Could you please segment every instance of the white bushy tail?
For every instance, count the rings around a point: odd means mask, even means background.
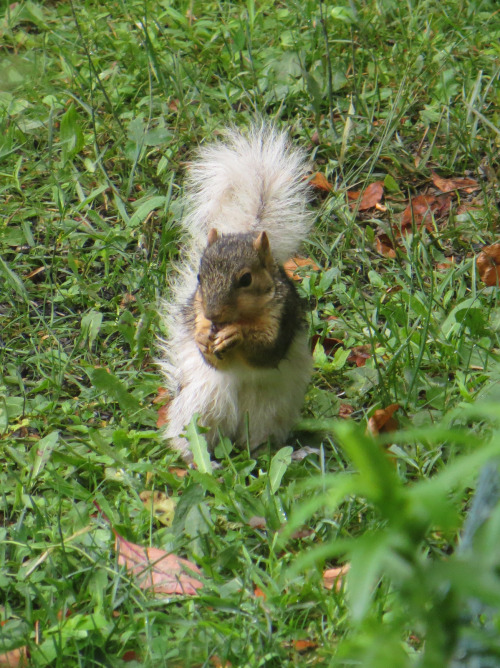
[[[227,131],[223,141],[201,148],[197,157],[191,166],[187,182],[187,203],[188,209],[183,225],[191,238],[191,250],[197,254],[205,247],[209,230],[215,227],[221,234],[250,232],[265,230],[268,234],[273,255],[281,264],[296,252],[306,237],[312,224],[312,218],[307,209],[309,184],[306,179],[308,166],[304,153],[290,145],[286,134],[263,124],[244,133],[237,131]]]

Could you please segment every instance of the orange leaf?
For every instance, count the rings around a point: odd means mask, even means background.
[[[232,664],[228,661],[223,661],[216,655],[212,655],[210,658],[210,663],[216,668],[231,668]]]
[[[283,266],[289,278],[298,281],[302,280],[302,277],[296,274],[296,272],[299,267],[309,267],[315,271],[319,271],[320,267],[310,258],[293,257],[286,261]],[[304,274],[307,276],[309,274]]]
[[[432,226],[432,213],[437,209],[438,203],[436,197],[433,195],[420,195],[413,198],[403,213],[401,221],[401,228],[405,231],[410,231],[413,223],[413,221],[418,229],[423,223]]]
[[[0,668],[23,668],[28,666],[28,655],[27,648],[28,647],[25,646],[0,654]]]
[[[488,286],[498,286],[500,283],[500,243],[497,243],[483,248],[481,252],[477,257],[476,262],[480,278]]]
[[[182,479],[183,478],[189,473],[189,469],[183,469],[175,467],[169,467],[168,472]]]
[[[376,247],[377,252],[385,257],[390,258],[396,258],[396,251],[394,247],[394,243],[388,235],[384,234],[381,234],[376,237],[375,241]]]
[[[141,589],[150,590],[155,594],[174,594],[195,595],[197,590],[203,586],[201,582],[191,575],[189,575],[189,571],[201,575],[201,571],[194,563],[155,547],[144,548],[128,541],[115,532],[116,539],[115,546],[118,556],[118,564],[123,565],[130,574],[136,577],[137,584]]]
[[[349,418],[354,411],[354,409],[351,405],[347,404],[340,404],[339,410],[338,414],[340,418],[345,419]]]
[[[164,404],[162,403],[167,402],[171,401],[171,396],[167,389],[163,387],[159,387],[157,392],[157,396],[153,399],[152,403],[155,404]]]
[[[309,180],[310,184],[317,188],[321,190],[328,191],[333,191],[333,185],[329,183],[327,179],[323,173],[318,172],[312,176]]]
[[[372,349],[370,345],[362,345],[360,346],[356,346],[352,348],[348,360],[350,362],[355,362],[356,366],[361,367],[365,365],[367,360],[372,356]]]
[[[265,600],[266,600],[266,596],[265,594],[260,588],[256,586],[254,589],[254,596],[257,597],[262,598]]]
[[[342,587],[344,580],[345,576],[348,572],[350,568],[350,564],[343,564],[345,565],[336,568],[332,568],[328,569],[323,572],[323,583],[324,587],[330,590],[334,588],[338,592]]]
[[[293,646],[296,651],[300,653],[303,653],[315,648],[318,647],[318,643],[310,640],[293,640]]]
[[[434,172],[431,172],[433,184],[442,192],[445,193],[452,192],[456,190],[464,190],[469,193],[470,193],[480,188],[479,184],[476,180],[468,178],[452,178],[446,179],[441,177]]]
[[[448,270],[451,267],[455,265],[455,260],[454,256],[450,256],[450,257],[445,259],[445,261],[436,265],[436,269],[440,271]]]
[[[355,208],[356,202],[361,196],[360,202],[358,206],[358,210],[361,211],[373,208],[380,202],[384,193],[383,181],[377,181],[368,185],[364,191],[348,191],[348,199],[354,202],[350,205]]]
[[[393,404],[383,409],[376,410],[373,415],[369,419],[367,428],[369,432],[376,436],[380,433],[395,431],[398,427],[398,421],[392,416],[399,408],[399,404]]]

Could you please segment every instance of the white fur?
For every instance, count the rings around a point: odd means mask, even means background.
[[[289,146],[287,136],[263,125],[245,134],[229,131],[226,143],[218,143],[201,149],[198,160],[191,166],[188,182],[187,215],[182,223],[188,235],[185,263],[178,269],[178,276],[172,289],[172,300],[164,303],[162,311],[169,337],[162,345],[164,356],[160,363],[168,389],[174,397],[169,407],[165,436],[187,461],[191,458],[188,441],[181,435],[195,413],[199,413],[203,424],[212,430],[207,434],[210,447],[218,442],[218,430],[241,444],[246,443],[248,422],[250,448],[254,448],[272,436],[278,443],[283,442],[299,415],[312,367],[306,332],[297,333],[286,356],[275,369],[259,369],[236,365],[225,371],[216,370],[206,363],[183,321],[182,307],[196,290],[199,261],[206,244],[208,231],[214,226],[221,234],[267,231],[273,256],[282,263],[296,252],[309,231],[312,221],[306,207],[308,186],[304,179],[307,169],[303,153]]]
[[[251,129],[246,135],[236,131],[226,131],[226,141],[212,144],[200,149],[198,159],[191,165],[187,184],[189,193],[187,198],[188,214],[182,223],[192,240],[193,248],[201,252],[206,245],[208,231],[214,227],[221,233],[241,233],[265,230],[268,234],[273,255],[280,263],[284,263],[297,251],[309,232],[312,222],[311,216],[306,207],[309,188],[306,180],[308,165],[301,151],[290,146],[287,133],[279,132],[268,125]]]

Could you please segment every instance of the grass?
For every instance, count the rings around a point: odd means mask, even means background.
[[[32,666],[279,666],[283,665],[444,666],[476,644],[498,666],[498,508],[489,508],[490,518],[466,550],[456,546],[481,467],[498,456],[499,308],[497,286],[485,287],[476,272],[475,257],[483,246],[496,242],[498,229],[500,17],[494,1],[323,3],[240,2],[64,1],[7,4],[0,19],[0,290],[0,490],[2,494],[0,540],[0,653],[28,646]],[[316,227],[307,249],[323,269],[304,278],[300,288],[310,303],[311,335],[319,335],[315,374],[304,409],[305,442],[321,449],[300,462],[267,449],[255,460],[240,452],[223,459],[216,477],[197,470],[179,478],[175,455],[166,449],[156,426],[161,382],[155,362],[157,336],[162,334],[155,304],[168,290],[168,269],[178,253],[183,176],[193,148],[231,123],[247,124],[257,113],[285,126],[335,188],[329,193],[315,190]],[[97,500],[115,530],[134,543],[159,547],[191,559],[201,567],[207,582],[199,597],[154,599],[116,563],[111,528],[95,510]],[[400,238],[395,257],[381,255],[374,244],[381,231],[396,241],[399,220],[410,199],[432,190],[431,171],[445,177],[472,177],[480,189],[454,192],[450,210]],[[178,501],[172,526],[163,526],[138,495],[146,489],[165,492]],[[373,181],[385,182],[385,206],[362,212],[348,205],[346,190],[360,191]],[[374,440],[364,434],[367,418],[396,402],[399,431]],[[322,587],[322,569],[351,562],[347,586],[333,592]],[[365,366],[356,366],[346,353],[361,344],[370,352]],[[349,405],[350,420],[338,419],[341,404]],[[343,340],[330,353],[328,338]]]

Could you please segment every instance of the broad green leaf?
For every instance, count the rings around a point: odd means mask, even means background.
[[[194,461],[198,469],[202,473],[212,473],[212,466],[209,455],[207,442],[202,433],[200,428],[197,423],[199,415],[194,415],[188,426],[187,425],[186,433],[193,456]]]
[[[293,452],[293,448],[289,446],[285,446],[278,451],[271,460],[269,471],[269,481],[270,491],[274,494],[278,490],[284,475],[291,462],[291,456]]]

